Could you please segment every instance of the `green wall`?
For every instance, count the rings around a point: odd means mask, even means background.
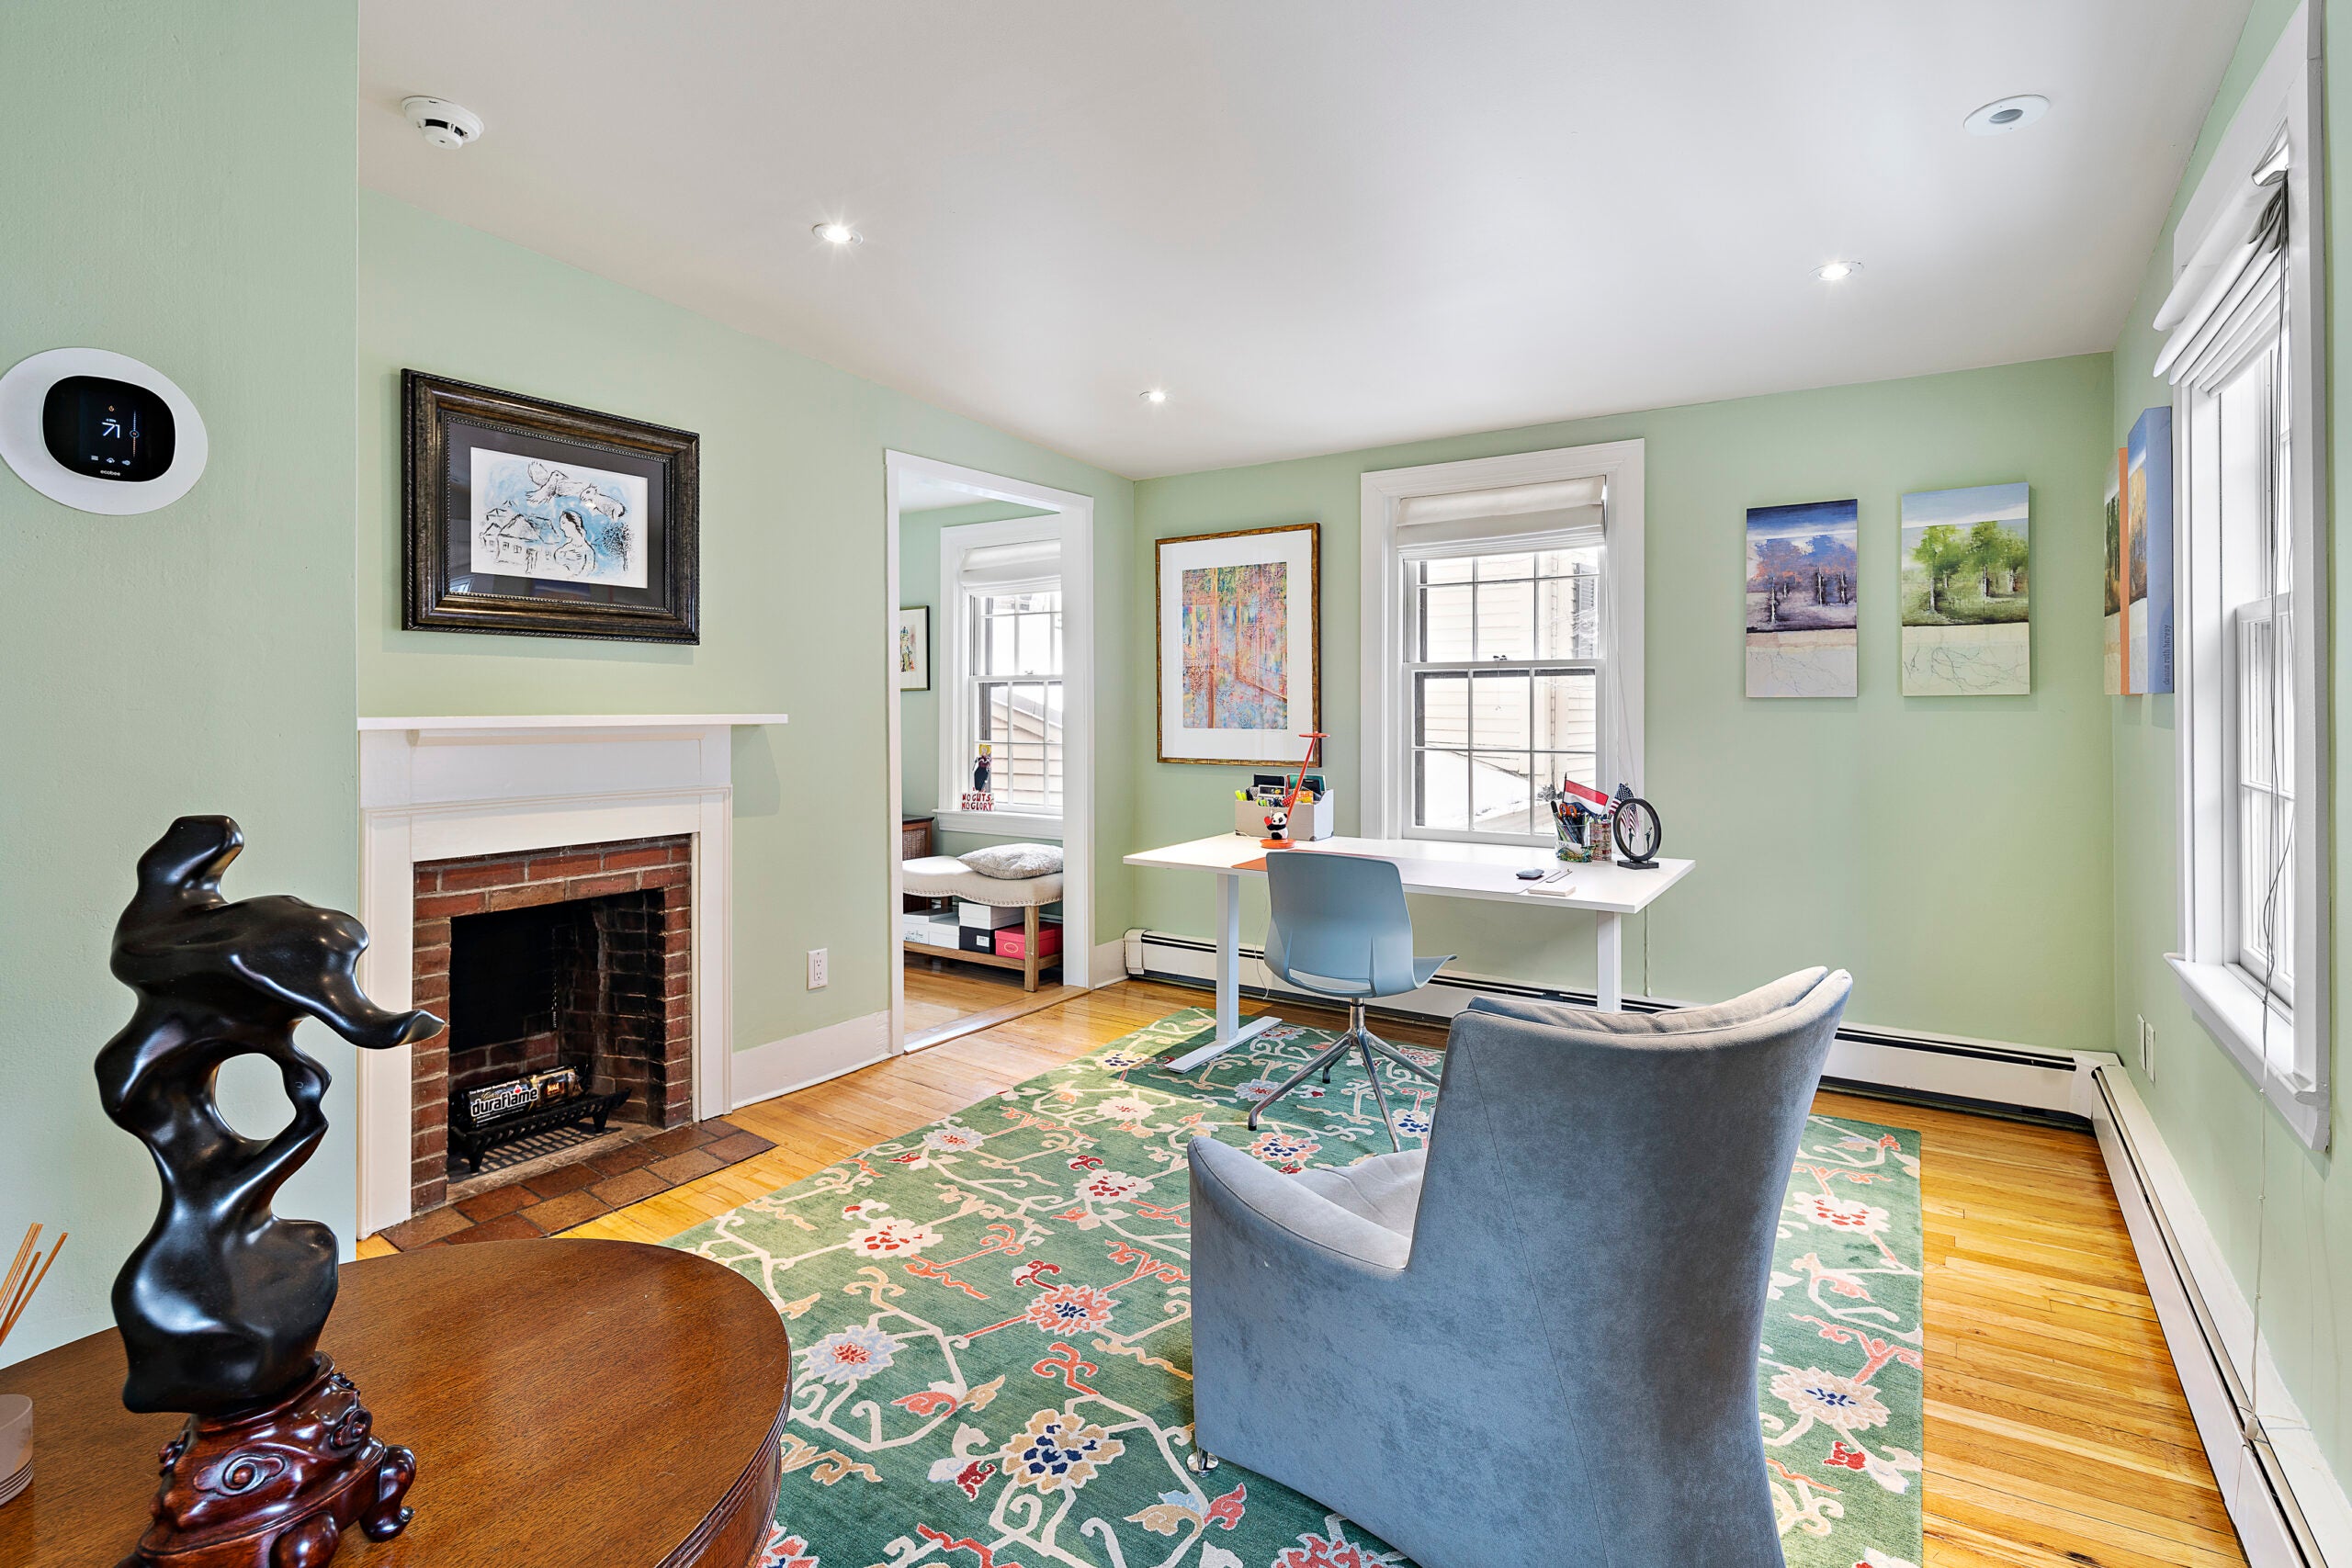
[[[130,994],[107,975],[109,937],[141,852],[181,813],[230,813],[250,845],[227,881],[232,897],[282,892],[349,909],[357,898],[351,500],[356,29],[353,7],[299,4],[81,4],[8,6],[0,36],[0,367],[52,346],[99,345],[145,360],[173,378],[198,406],[211,443],[208,470],[188,497],[141,517],[95,516],[51,502],[0,468],[0,578],[12,591],[0,632],[0,1233],[14,1241],[33,1219],[73,1237],[5,1354],[11,1359],[107,1325],[111,1279],[155,1214],[158,1185],[145,1151],[101,1115],[91,1062],[130,1013]],[[282,1212],[323,1219],[353,1241],[352,1049],[313,1026],[302,1038],[337,1079],[326,1104],[334,1131],[278,1201]],[[250,1134],[283,1121],[284,1101],[250,1059],[230,1070],[229,1111]],[[223,104],[266,104],[262,128],[223,132]]]
[[[1363,471],[1634,437],[1645,440],[1646,792],[1661,811],[1668,854],[1696,858],[1699,870],[1628,930],[1626,988],[1677,999],[1714,999],[1815,962],[1853,970],[1852,1021],[2071,1048],[2105,1048],[2110,1032],[2109,737],[2102,720],[2099,621],[2074,610],[2096,603],[2103,558],[2101,467],[2110,392],[2104,354],[1899,381],[1690,406],[1138,483],[1133,686],[1144,759],[1151,758],[1153,537],[1315,520],[1321,524],[1322,686],[1341,832],[1356,829],[1359,779],[1359,477]],[[1996,699],[1905,699],[1896,691],[1896,507],[1900,492],[2023,479],[2031,484],[2034,608],[2033,694]],[[1744,510],[1751,505],[1858,497],[1864,585],[1858,699],[1750,701],[1743,697]],[[1564,911],[1501,912],[1458,901],[1422,900],[1414,911],[1422,951],[1461,953],[1463,970],[1555,985],[1589,987],[1594,964],[1589,918]],[[1229,796],[1248,770],[1138,761],[1138,840],[1162,843],[1229,829]],[[1137,877],[1138,923],[1200,937],[1212,929],[1208,879],[1147,871]],[[1245,916],[1246,938],[1263,931],[1262,893]]]
[[[735,1048],[772,1042],[888,1007],[888,869],[899,831],[887,816],[885,611],[884,450],[898,449],[1093,496],[1098,603],[1113,604],[1132,576],[1131,482],[943,412],[643,294],[370,191],[358,197],[358,694],[364,715],[785,711],[789,726],[737,730],[735,745]],[[400,630],[399,371],[406,367],[693,430],[702,435],[702,643],[687,648]],[[1124,850],[1133,729],[1114,703],[1098,703],[1097,731],[1098,941],[1114,938],[1126,923]],[[831,986],[807,992],[798,954],[822,945],[831,952]],[[1102,639],[1103,689],[1123,690],[1128,649]]]
[[[2262,1257],[2262,1324],[2284,1380],[2338,1476],[2352,1476],[2352,1379],[2344,1336],[2352,1292],[2352,1180],[2334,1172],[2332,1157],[2308,1151],[2267,1106],[2255,1085],[2190,1015],[2163,953],[2177,946],[2177,761],[2174,698],[2162,695],[2107,699],[2113,744],[2115,996],[2111,1048],[2124,1058],[2243,1290],[2253,1294],[2257,1248]],[[2150,375],[2160,342],[2152,321],[2172,281],[2173,231],[2223,131],[2295,8],[2288,0],[2257,0],[2148,265],[2142,290],[2115,351],[2115,389],[2106,460],[2144,407],[2170,404],[2170,388]],[[2343,742],[2352,728],[2352,644],[2343,626],[2352,560],[2340,540],[2352,472],[2352,416],[2331,389],[2331,528],[2338,531],[2331,600],[2335,626],[2331,719],[2335,727],[2335,888],[2344,887],[2352,784]],[[2331,279],[2352,280],[2352,232],[2343,220],[2352,203],[2352,130],[2331,113]],[[2339,990],[2335,1007],[2333,1133],[2339,1141],[2352,1132],[2342,1041],[2352,1025]],[[2140,1073],[2136,1021],[2143,1016],[2156,1030],[2155,1078]],[[2352,949],[2352,921],[2339,900],[2335,916],[2337,984]],[[2352,39],[2352,4],[2328,6],[2329,33]],[[2338,292],[2329,359],[2352,330]]]

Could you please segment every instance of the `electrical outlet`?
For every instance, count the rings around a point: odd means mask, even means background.
[[[808,951],[808,988],[812,990],[825,987],[828,984],[829,950],[821,948]]]
[[[2153,1083],[2154,1077],[2155,1031],[2143,1016],[2136,1015],[2140,1032],[2140,1066],[2142,1073]]]

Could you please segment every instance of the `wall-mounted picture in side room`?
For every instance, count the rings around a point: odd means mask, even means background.
[[[2121,456],[2129,535],[2126,615],[2128,633],[2124,690],[2135,695],[2173,692],[2174,642],[2172,410],[2162,406],[2146,409],[2135,423]]]
[[[2029,485],[2019,482],[1905,494],[1901,501],[1901,690],[1905,695],[1948,696],[2019,694],[2030,692]]]
[[[1750,697],[1852,697],[1858,694],[1858,501],[1849,499],[1749,508],[1746,515],[1746,694]]]
[[[932,607],[927,605],[899,607],[893,652],[893,681],[896,691],[929,691],[931,687],[930,628]]]

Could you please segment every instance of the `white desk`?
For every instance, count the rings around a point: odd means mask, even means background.
[[[1277,1022],[1269,1015],[1243,1027],[1239,1015],[1239,882],[1244,875],[1262,878],[1265,855],[1329,852],[1383,858],[1398,865],[1405,893],[1484,900],[1512,905],[1534,912],[1576,908],[1597,915],[1598,1003],[1602,1011],[1622,1009],[1622,916],[1641,911],[1695,868],[1690,860],[1661,859],[1654,869],[1630,870],[1612,864],[1575,864],[1566,883],[1566,896],[1531,893],[1516,873],[1534,865],[1549,871],[1561,865],[1547,849],[1416,840],[1378,840],[1335,837],[1268,852],[1253,839],[1227,833],[1127,855],[1124,863],[1135,866],[1212,873],[1216,876],[1217,898],[1216,1000],[1216,1030],[1214,1041],[1170,1064],[1177,1070],[1190,1070]]]

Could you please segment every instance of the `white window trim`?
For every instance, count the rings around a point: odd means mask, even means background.
[[[971,620],[967,595],[959,585],[962,558],[970,550],[984,547],[1061,538],[1064,531],[1058,515],[948,526],[939,530],[942,651],[944,683],[939,705],[939,783],[934,824],[938,830],[1012,836],[1034,834],[1059,837],[1064,831],[1064,815],[1026,811],[965,812],[944,804],[960,799],[967,785],[973,739],[968,705],[971,651]],[[1064,703],[1067,715],[1069,700],[1069,665],[1068,562],[1064,560]],[[1069,749],[1065,718],[1064,768],[1065,801],[1068,797]]]
[[[1361,833],[1373,838],[1420,837],[1491,842],[1496,837],[1411,829],[1403,758],[1410,694],[1403,666],[1405,598],[1395,536],[1403,504],[1408,499],[1599,477],[1606,485],[1601,657],[1610,671],[1600,694],[1600,764],[1605,781],[1621,778],[1640,794],[1644,776],[1644,441],[1634,440],[1363,473],[1361,478],[1361,660],[1363,707]]]
[[[2174,389],[2175,543],[2179,671],[2177,685],[2180,952],[2167,954],[2191,1013],[2251,1078],[2303,1145],[2323,1151],[2329,1144],[2330,997],[2327,615],[2324,375],[2323,149],[2313,134],[2321,63],[2317,18],[2305,0],[2246,95],[2175,232],[2176,274],[2213,250],[2208,233],[2231,221],[2241,188],[2283,130],[2289,141],[2290,245],[2284,262],[2290,303],[2290,541],[2295,600],[2291,657],[2295,674],[2293,1008],[2269,998],[2238,964],[2236,933],[2227,929],[2229,859],[2222,832],[2199,827],[2233,819],[2222,810],[2230,783],[2225,618],[2220,615],[2220,543],[2197,505],[2205,478],[2195,468],[2195,409],[2203,394],[2184,381]]]

